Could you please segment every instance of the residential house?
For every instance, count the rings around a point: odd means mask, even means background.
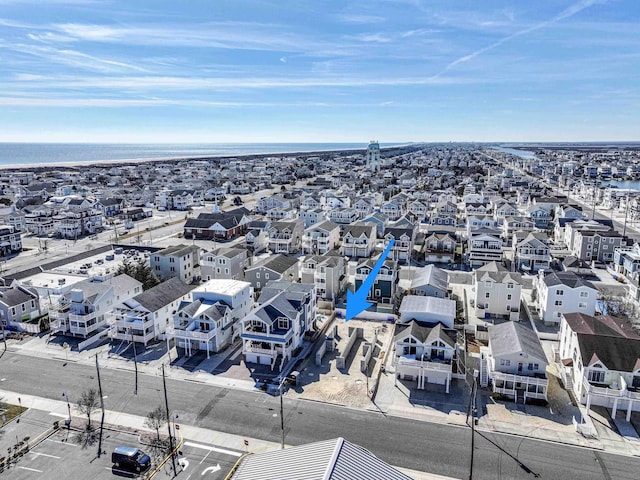
[[[291,254],[299,252],[302,244],[302,238],[304,231],[304,223],[300,220],[284,221],[273,222],[268,230],[269,238],[269,249],[272,253]]]
[[[413,225],[409,227],[387,227],[384,232],[383,241],[383,246],[385,250],[393,238],[394,243],[389,253],[388,257],[398,262],[410,264],[414,248],[416,233],[416,229]]]
[[[517,216],[519,217],[505,217],[502,222],[501,231],[502,231],[501,236],[505,242],[510,243],[512,239],[515,232],[520,231],[532,232],[536,230],[535,223],[534,221],[526,217]]]
[[[114,308],[142,292],[142,283],[125,274],[121,274],[104,281],[100,281],[96,279],[89,279],[76,283],[72,289],[60,296],[49,312],[51,333],[57,333],[85,338],[102,333],[106,333],[108,316]]]
[[[559,357],[561,363],[561,376],[567,389],[572,391],[575,397],[581,404],[586,405],[586,412],[588,416],[592,405],[599,405],[611,410],[611,418],[615,420],[618,410],[623,410],[627,423],[631,420],[632,411],[640,412],[640,336],[635,332],[627,319],[608,316],[595,316],[574,312],[568,312],[561,315]]]
[[[544,323],[550,325],[560,325],[561,315],[565,313],[576,312],[588,315],[594,315],[598,292],[595,286],[590,282],[581,278],[573,272],[547,272],[540,270],[535,285],[537,292],[535,302]]]
[[[100,208],[104,217],[111,217],[119,215],[125,206],[125,202],[122,198],[111,197],[105,198],[99,201]]]
[[[596,231],[580,229],[574,233],[573,243],[570,248],[572,255],[582,260],[588,261],[607,262],[612,262],[614,258],[614,252],[616,248],[627,246],[627,238],[612,230],[608,231]]]
[[[503,242],[499,235],[499,233],[492,229],[481,228],[471,232],[468,239],[468,247],[467,256],[469,265],[473,268],[477,268],[494,261],[497,262],[502,262],[502,253]]]
[[[195,245],[189,245],[179,244],[157,251],[150,255],[150,266],[154,274],[162,281],[172,277],[176,277],[187,283],[191,283],[200,276],[199,247]]]
[[[457,243],[454,234],[444,232],[430,231],[425,238],[422,250],[426,262],[451,263],[454,261]]]
[[[301,260],[300,267],[300,275],[301,283],[314,285],[317,299],[334,300],[345,291],[346,283],[345,266],[344,257],[337,255],[308,255]]]
[[[200,257],[200,270],[202,279],[206,281],[214,279],[221,279],[244,280],[244,269],[249,265],[249,261],[246,249],[240,248],[228,248],[220,248],[210,252],[204,252]]]
[[[8,287],[0,287],[0,322],[4,324],[5,328],[13,323],[23,322],[36,319],[42,315],[38,292],[23,285],[15,281]]]
[[[92,235],[98,233],[103,227],[103,218],[101,210],[92,206],[76,209],[72,208],[64,210],[53,216],[53,231],[61,237],[69,239],[76,239],[85,235]]]
[[[357,221],[359,217],[358,213],[355,209],[349,208],[336,208],[338,209],[333,209],[328,212],[327,217],[331,222],[341,225],[347,225]]]
[[[384,230],[389,223],[389,218],[385,215],[381,213],[375,213],[368,216],[363,219],[360,223],[369,225],[370,224],[375,226],[377,235],[380,238],[384,235]]]
[[[396,288],[399,280],[397,262],[389,258],[386,258],[376,277],[375,281],[367,295],[367,301],[374,303],[390,305],[394,303],[396,292]],[[374,258],[368,258],[363,260],[356,266],[355,273],[355,287],[354,291],[357,291],[373,269],[379,256],[379,255]]]
[[[536,272],[541,269],[549,269],[551,258],[549,246],[549,239],[546,233],[542,232],[529,232],[525,238],[517,243],[514,238],[514,261],[516,269],[528,272]]]
[[[259,261],[245,270],[245,280],[251,283],[254,290],[261,290],[268,282],[276,280],[284,280],[292,282],[297,282],[299,275],[298,258],[277,254]]]
[[[188,218],[185,223],[184,228],[184,237],[190,239],[194,237],[200,239],[223,240],[227,240],[235,238],[245,233],[251,220],[248,209],[242,207],[225,212],[200,213],[197,218]]]
[[[362,220],[368,216],[373,213],[374,208],[374,204],[373,199],[365,199],[361,198],[355,201],[352,208],[357,212],[358,218]]]
[[[21,233],[15,229],[15,227],[11,225],[0,225],[0,257],[4,257],[22,251],[22,246]]]
[[[8,205],[10,206],[0,207],[0,225],[9,225],[13,227],[16,232],[21,232],[25,231],[26,227],[25,220],[25,215],[23,211],[17,209],[15,205]]]
[[[389,220],[393,221],[399,219],[404,213],[404,209],[401,203],[393,200],[386,202],[382,203],[380,209],[380,213],[386,216]]]
[[[325,221],[309,227],[304,231],[302,238],[302,252],[306,254],[311,254],[324,255],[337,248],[340,240],[340,228],[338,224],[330,221]]]
[[[456,315],[456,302],[450,299],[416,295],[407,295],[403,297],[399,310],[399,322],[404,323],[408,323],[414,320],[419,322],[419,324],[432,326],[440,324],[448,328],[453,328]]]
[[[263,252],[267,250],[269,246],[269,235],[267,229],[252,228],[248,230],[245,236],[245,246],[247,250],[253,252],[254,255]]]
[[[473,275],[473,284],[475,291],[474,301],[477,318],[492,319],[497,318],[518,321],[520,309],[522,278],[520,274],[508,271],[505,267],[496,262],[490,262],[476,270]]]
[[[253,309],[253,290],[248,282],[225,279],[214,279],[206,282],[190,292],[188,300],[181,301],[173,318],[173,323],[166,329],[167,341],[174,339],[177,348],[187,356],[191,356],[197,351],[205,351],[208,359],[211,353],[219,352],[232,343],[235,336],[240,334],[239,322]]]
[[[442,213],[444,214],[433,214],[429,217],[428,222],[430,225],[439,226],[449,226],[456,227],[458,222],[455,214]]]
[[[185,284],[180,278],[173,277],[125,301],[118,307],[114,309],[109,322],[111,326],[109,333],[110,337],[115,340],[137,342],[146,345],[151,342],[165,339],[167,328],[173,320],[175,314],[182,301],[186,300],[189,293],[197,286]]]
[[[362,223],[356,223],[345,227],[343,234],[341,252],[345,256],[355,258],[369,258],[371,255],[375,246],[376,236],[376,226]]]
[[[418,389],[424,389],[427,383],[444,385],[448,394],[452,377],[452,366],[456,353],[456,330],[447,328],[440,323],[434,326],[426,326],[415,320],[412,320],[405,324],[397,324],[395,328],[394,341],[396,374],[401,380],[416,381]]]
[[[480,383],[484,388],[490,381],[493,392],[513,399],[517,403],[526,403],[528,399],[547,400],[548,379],[546,373],[547,361],[545,353],[535,332],[527,326],[518,322],[506,322],[501,324],[489,326],[488,332],[489,338],[488,347],[481,347],[480,376]]]
[[[298,215],[298,219],[303,220],[305,228],[307,228],[313,225],[320,223],[326,219],[325,213],[320,209],[313,209],[309,210],[301,210]]]
[[[286,363],[303,344],[304,335],[311,329],[316,313],[316,298],[314,286],[310,284],[303,284],[284,281],[271,281],[263,290],[258,300],[258,306],[242,320],[242,331],[241,336],[243,344],[242,350],[245,362],[266,365],[270,365],[272,370],[280,371]]]
[[[413,295],[420,295],[441,298],[446,298],[448,295],[448,275],[446,271],[439,268],[434,265],[429,265],[413,270],[414,275],[411,280],[409,292]]]

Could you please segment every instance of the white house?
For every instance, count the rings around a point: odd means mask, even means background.
[[[427,296],[411,295],[406,295],[403,299],[399,311],[400,315],[399,322],[406,323],[415,320],[423,324],[435,324],[440,323],[446,327],[453,328],[456,314],[456,301],[448,299]]]
[[[547,359],[536,333],[529,327],[517,322],[507,322],[489,327],[489,346],[481,348],[480,377],[480,386],[487,386],[490,379],[493,392],[512,398],[517,402],[526,403],[527,399],[547,399],[548,380],[546,375]]]
[[[344,230],[341,249],[343,255],[355,258],[369,258],[371,255],[375,246],[376,236],[376,226],[357,223],[351,225],[347,225]]]
[[[190,293],[188,299],[181,302],[173,318],[173,322],[167,329],[167,340],[175,339],[176,346],[183,351],[186,356],[190,356],[196,351],[206,351],[208,359],[211,352],[217,352],[231,344],[235,335],[239,333],[238,322],[250,312],[253,306],[253,289],[248,282],[233,280],[209,280]]]
[[[305,254],[310,254],[325,255],[337,247],[340,240],[340,228],[338,224],[330,221],[324,221],[324,222],[313,225],[306,229],[302,237],[302,252]]]
[[[535,303],[540,312],[540,316],[544,323],[550,325],[559,325],[563,313],[577,312],[588,315],[594,315],[598,292],[596,287],[590,282],[581,278],[573,272],[552,272],[546,273],[540,269],[535,285],[537,291]]]
[[[630,421],[632,412],[640,410],[640,337],[633,329],[628,320],[619,317],[601,316],[593,316],[574,312],[563,314],[561,319],[559,357],[561,364],[561,374],[566,388],[573,391],[576,399],[585,405],[588,415],[591,405],[599,405],[611,409],[611,418],[615,419],[618,410],[625,411],[626,422]]]
[[[149,289],[122,303],[120,307],[116,308],[110,318],[111,329],[109,335],[116,340],[140,342],[146,345],[151,341],[164,339],[167,328],[181,302],[186,299],[189,293],[194,287],[183,282],[176,276]]]
[[[522,278],[520,274],[508,271],[505,267],[495,262],[491,262],[475,271],[473,277],[473,287],[475,291],[475,302],[476,318],[503,318],[516,321],[519,319],[520,302],[521,298]]]
[[[395,367],[398,378],[405,380],[416,380],[418,389],[424,389],[427,383],[445,385],[445,392],[448,393],[452,377],[452,363],[455,357],[456,349],[456,330],[448,329],[441,324],[434,326],[425,326],[416,321],[412,320],[408,324],[397,324],[394,339],[395,348]]]

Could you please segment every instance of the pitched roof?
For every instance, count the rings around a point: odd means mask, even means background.
[[[271,256],[260,262],[256,264],[247,270],[251,270],[262,267],[267,268],[281,274],[286,271],[299,261],[297,258],[284,255],[280,254],[276,254]]]
[[[0,292],[0,302],[10,307],[16,306],[38,298],[38,295],[34,293],[29,293],[29,291],[24,288],[12,287],[7,289]]]
[[[343,238],[348,233],[353,237],[357,238],[364,234],[367,238],[374,237],[375,239],[375,226],[358,223],[354,224],[346,225],[345,224]]]
[[[549,287],[559,285],[563,285],[572,288],[587,287],[596,290],[596,287],[591,282],[584,280],[573,272],[557,272],[553,271],[544,275],[544,283]]]
[[[576,332],[579,347],[584,365],[591,365],[599,360],[607,369],[625,372],[632,372],[640,369],[640,336],[632,328],[629,322],[623,319],[609,316],[601,316],[595,317],[578,313],[571,313],[563,315],[570,329]]]
[[[531,329],[518,322],[508,321],[498,325],[493,325],[488,327],[489,343],[493,357],[495,357],[517,353],[522,353],[546,362],[546,356],[538,338],[535,332]]]
[[[148,310],[152,312],[156,311],[170,303],[185,295],[197,286],[188,285],[183,282],[177,277],[173,277],[134,297],[134,300]]]
[[[503,265],[496,262],[497,261],[492,261],[477,269],[474,271],[476,281],[481,281],[488,278],[499,283],[505,283],[510,281],[522,285],[522,276],[518,273],[508,271]]]
[[[423,286],[430,286],[443,291],[447,291],[448,279],[448,274],[443,270],[431,264],[419,269],[418,269],[414,277],[411,282],[411,288],[414,289]]]
[[[412,480],[408,476],[374,456],[371,452],[340,437],[340,438],[278,450],[259,453],[245,457],[231,478],[233,480],[369,480],[373,479],[396,480]]]
[[[455,336],[455,330],[444,328],[442,324],[440,323],[433,327],[422,326],[419,322],[413,320],[406,324],[396,324],[396,333],[393,339],[398,340],[404,337],[408,334],[410,334],[420,342],[423,343],[431,343],[437,339],[442,341],[451,347],[455,347],[455,341],[448,332]]]

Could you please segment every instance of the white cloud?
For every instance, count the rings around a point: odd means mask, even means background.
[[[345,23],[358,24],[374,24],[381,23],[385,22],[385,17],[373,15],[346,14],[345,14],[337,16],[338,20]]]

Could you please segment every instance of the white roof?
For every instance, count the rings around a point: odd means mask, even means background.
[[[400,314],[410,314],[414,312],[417,312],[433,314],[440,316],[446,316],[454,318],[456,313],[456,302],[453,300],[427,296],[407,295],[403,299],[399,310]]]
[[[220,295],[232,296],[241,292],[252,285],[248,282],[229,279],[211,279],[201,285],[194,290],[193,293],[200,292],[214,292]]]

